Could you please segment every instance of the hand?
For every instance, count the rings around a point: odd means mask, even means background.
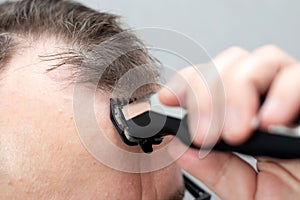
[[[286,124],[292,121],[299,112],[300,104],[300,81],[300,64],[293,58],[275,46],[266,46],[250,52],[237,47],[233,47],[219,54],[214,60],[215,65],[223,83],[226,95],[224,99],[225,111],[225,122],[223,128],[223,115],[215,112],[214,105],[210,97],[218,94],[219,90],[212,87],[208,90],[204,81],[195,68],[189,67],[182,70],[160,91],[159,95],[161,102],[167,105],[176,106],[180,104],[188,110],[190,133],[195,136],[194,143],[198,144],[209,143],[215,143],[221,138],[230,144],[238,144],[249,138],[253,130],[253,119],[258,119],[260,126],[265,127],[276,124]],[[258,172],[236,155],[230,153],[212,152],[203,159],[198,158],[199,153],[193,149],[188,149],[186,153],[177,160],[178,164],[200,180],[214,191],[223,199],[297,199],[300,195],[300,161],[296,160],[285,161],[266,158],[258,158],[257,166]],[[183,145],[179,141],[176,145],[170,146],[170,152],[174,157]],[[267,94],[264,104],[260,108],[260,96]],[[215,123],[210,127],[212,120],[220,123]],[[182,78],[187,81],[182,83]]]

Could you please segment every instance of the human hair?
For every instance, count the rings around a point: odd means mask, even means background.
[[[98,88],[110,91],[114,88],[116,83],[124,74],[132,69],[139,67],[143,70],[143,78],[151,80],[155,82],[158,78],[160,71],[156,61],[149,54],[143,43],[130,31],[122,27],[118,16],[109,13],[99,12],[76,2],[64,0],[23,0],[21,1],[7,2],[0,4],[0,69],[5,70],[6,63],[13,58],[14,54],[18,49],[14,48],[18,42],[16,38],[20,36],[24,38],[37,38],[53,36],[67,43],[70,48],[64,50],[58,54],[48,55],[40,55],[43,60],[58,60],[57,64],[49,69],[49,71],[54,70],[65,65],[69,65],[73,66],[72,80],[78,82],[96,84]]]

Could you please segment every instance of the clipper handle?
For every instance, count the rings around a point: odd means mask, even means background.
[[[249,155],[254,156],[265,156],[283,159],[295,159],[300,158],[300,138],[298,137],[287,136],[275,134],[270,133],[265,131],[259,130],[254,131],[253,135],[245,142],[241,144],[237,145],[231,145],[222,140],[218,142],[215,146],[211,147],[203,147],[197,146],[192,143],[188,129],[187,118],[187,114],[183,119],[176,135],[182,142],[189,146],[193,148],[200,149],[207,149],[207,150],[211,149],[219,151],[228,151],[240,153]]]

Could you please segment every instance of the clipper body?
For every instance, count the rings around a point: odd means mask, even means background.
[[[300,131],[299,127],[291,128],[284,126],[278,126],[270,128],[268,131],[257,129],[252,136],[244,143],[237,145],[231,145],[221,140],[214,146],[194,146],[190,137],[187,122],[188,115],[184,109],[178,107],[172,108],[161,105],[157,100],[153,101],[155,98],[155,93],[151,93],[141,100],[127,102],[119,99],[111,99],[110,112],[111,119],[124,143],[131,146],[136,145],[140,145],[142,149],[145,153],[150,153],[153,151],[152,146],[160,144],[166,135],[173,135],[179,138],[184,143],[192,148],[203,149],[211,149],[221,151],[230,151],[255,156],[268,156],[278,158],[287,159],[300,158]]]

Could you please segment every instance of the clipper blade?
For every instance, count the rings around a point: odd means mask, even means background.
[[[157,103],[155,95],[157,93],[150,93],[144,97],[144,98],[132,101],[133,100],[129,101],[125,99],[111,99],[110,102],[111,119],[124,143],[131,146],[140,145],[144,152],[149,153],[153,151],[152,145],[156,145],[161,144],[165,135],[172,135],[176,134],[182,117],[178,116],[170,116],[167,110],[159,109],[159,107],[165,107],[158,103]],[[177,113],[175,112],[171,112],[172,114]],[[152,102],[156,100],[156,103]],[[186,112],[181,112],[184,114]]]

